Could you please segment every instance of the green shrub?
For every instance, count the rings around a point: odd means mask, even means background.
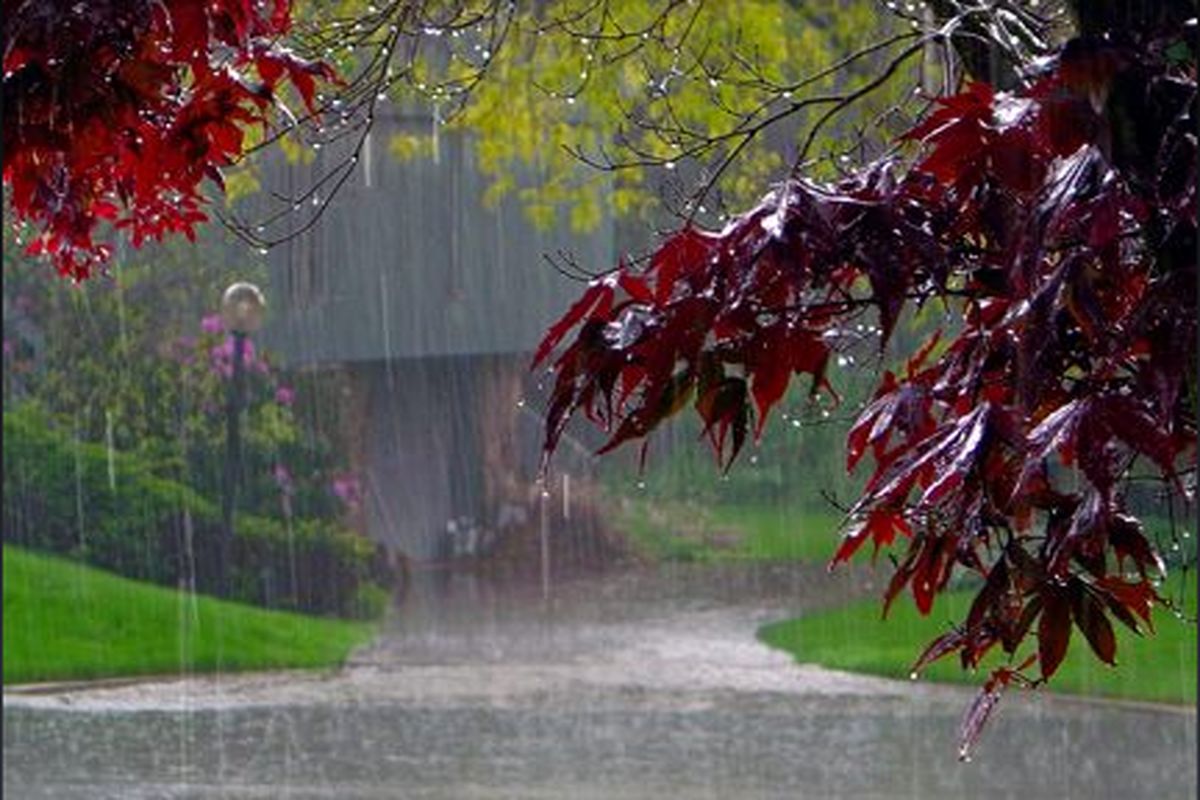
[[[391,593],[376,584],[368,583],[362,583],[357,590],[352,609],[352,615],[358,619],[369,620],[375,620],[381,618],[385,613],[392,597]]]
[[[3,414],[4,501],[3,520],[5,541],[67,556],[129,577],[170,586],[189,585],[206,594],[219,594],[218,559],[222,521],[219,506],[181,484],[155,475],[139,458],[75,439],[53,428],[48,417],[30,402]],[[296,520],[291,526],[269,518],[237,515],[226,596],[264,606],[347,616],[360,615],[362,587],[370,584],[378,570],[373,543],[326,521]]]

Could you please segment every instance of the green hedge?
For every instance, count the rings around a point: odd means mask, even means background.
[[[4,462],[3,533],[5,541],[66,556],[133,578],[170,586],[195,586],[200,593],[219,595],[217,562],[221,517],[219,506],[181,484],[155,475],[135,457],[122,453],[110,454],[104,446],[78,441],[54,428],[47,416],[31,403],[3,413],[3,456]],[[376,562],[374,545],[364,538],[323,520],[296,520],[290,527],[277,520],[238,514],[227,596],[232,599],[273,608],[288,608],[310,613],[361,616],[378,608],[370,585],[387,580]]]

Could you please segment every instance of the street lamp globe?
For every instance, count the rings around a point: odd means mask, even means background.
[[[227,329],[235,333],[245,334],[254,332],[261,327],[266,307],[265,299],[262,292],[256,285],[245,282],[237,282],[230,285],[223,294],[221,304],[222,319]]]

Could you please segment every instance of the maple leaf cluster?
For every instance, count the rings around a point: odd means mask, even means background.
[[[886,343],[905,308],[933,301],[961,309],[961,325],[943,338],[940,332],[900,369],[886,372],[847,436],[847,469],[869,456],[873,467],[832,563],[848,559],[869,540],[875,548],[906,543],[885,593],[885,610],[907,588],[920,611],[929,614],[936,596],[959,570],[979,575],[980,587],[966,619],[927,648],[913,669],[957,652],[964,667],[974,667],[998,644],[1009,664],[993,673],[964,725],[964,740],[976,736],[1000,689],[1012,681],[1039,682],[1054,675],[1077,628],[1097,657],[1115,663],[1114,621],[1141,633],[1150,628],[1155,576],[1164,570],[1141,522],[1126,507],[1124,484],[1135,464],[1146,464],[1177,497],[1190,498],[1185,475],[1195,479],[1196,209],[1195,58],[1179,61],[1178,39],[1134,49],[1076,39],[1062,50],[1056,64],[1023,89],[1000,94],[985,82],[937,100],[932,112],[906,135],[908,154],[890,155],[841,181],[826,184],[795,177],[718,232],[687,226],[663,242],[643,269],[625,265],[595,281],[547,334],[535,356],[535,366],[556,354],[544,449],[553,451],[568,421],[578,413],[611,431],[601,453],[650,432],[689,403],[699,416],[720,465],[727,468],[750,435],[758,436],[793,377],[805,375],[814,393],[831,393],[826,371],[851,322],[871,308]],[[1137,114],[1131,125],[1119,125],[1111,101],[1123,86],[1136,86]],[[1021,674],[1036,661],[1041,678]]]
[[[196,225],[206,220],[201,184],[208,178],[223,186],[220,170],[242,157],[249,125],[267,125],[284,84],[289,82],[312,113],[317,82],[335,78],[327,65],[302,60],[283,48],[282,37],[291,29],[291,0],[94,0],[74,4],[52,0],[24,0],[3,20],[3,177],[17,221],[32,222],[38,234],[27,247],[28,254],[48,256],[61,274],[82,281],[111,258],[111,245],[104,241],[107,225],[125,232],[135,246],[178,232],[194,239]]]

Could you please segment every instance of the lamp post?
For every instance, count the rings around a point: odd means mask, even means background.
[[[221,310],[224,325],[233,337],[232,373],[227,392],[226,435],[226,454],[223,479],[223,521],[218,562],[219,590],[224,597],[228,595],[229,564],[234,531],[234,512],[237,488],[241,478],[240,416],[244,402],[244,365],[246,336],[261,327],[266,306],[263,294],[257,286],[242,281],[229,286],[222,296]]]

